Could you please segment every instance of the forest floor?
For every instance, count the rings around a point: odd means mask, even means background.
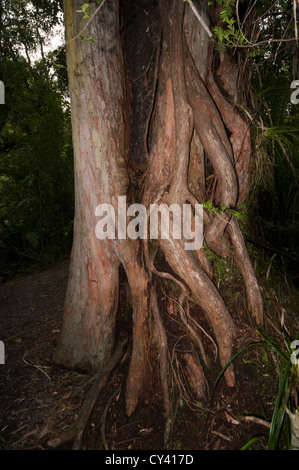
[[[5,345],[5,364],[0,366],[0,450],[47,449],[49,440],[60,435],[74,423],[90,384],[89,377],[79,372],[65,369],[53,363],[53,355],[61,327],[64,299],[68,276],[69,260],[64,260],[44,270],[28,275],[24,278],[3,283],[0,287],[0,339]],[[232,390],[226,387],[224,380],[220,380],[208,405],[188,402],[179,397],[176,416],[171,437],[170,450],[238,450],[254,436],[262,437],[252,445],[252,449],[261,450],[266,448],[268,431],[267,427],[254,421],[246,421],[245,416],[271,417],[278,386],[278,379],[270,355],[266,349],[255,346],[245,351],[235,362],[236,385]],[[90,450],[104,449],[117,450],[163,450],[163,435],[165,422],[160,394],[154,390],[147,401],[129,418],[125,413],[124,401],[125,379],[129,360],[123,360],[114,369],[92,412],[83,441],[83,448]],[[271,314],[271,324],[275,326],[275,314],[278,320],[282,308],[276,300],[267,307]],[[257,340],[255,329],[246,330],[246,344]],[[65,444],[64,448],[71,448],[71,444]]]

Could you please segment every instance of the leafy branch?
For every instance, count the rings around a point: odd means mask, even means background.
[[[230,208],[224,204],[221,204],[217,207],[214,206],[212,202],[209,200],[204,203],[203,204],[203,208],[210,212],[211,213],[219,216],[224,214],[224,212],[230,213],[230,214],[235,216],[238,220],[244,217],[244,215],[241,210],[238,210]]]
[[[83,18],[83,19],[90,18],[90,4],[88,3],[83,3],[81,6],[81,10],[76,10],[77,13],[82,13],[84,15]]]
[[[245,44],[243,43],[247,40],[243,34],[239,29],[235,27],[235,22],[234,13],[236,4],[236,0],[217,0],[217,3],[222,6],[220,17],[224,27],[216,26],[213,29],[214,33],[218,41],[217,45],[220,50],[224,49],[226,47],[235,47]],[[211,5],[215,2],[213,0],[209,0],[208,4]]]
[[[234,15],[236,14],[239,24],[238,9],[239,0],[209,0],[208,3],[209,6],[213,5],[216,1],[222,8],[220,13],[220,17],[223,23],[223,27],[216,26],[212,29],[217,40],[214,40],[219,51],[222,52],[226,47],[233,48],[253,48],[255,49],[259,46],[265,46],[275,42],[284,43],[298,41],[298,36],[297,25],[295,21],[295,37],[289,38],[271,38],[255,43],[250,42],[244,35],[240,23],[236,28]],[[255,55],[260,53],[259,51],[255,51],[250,54]]]

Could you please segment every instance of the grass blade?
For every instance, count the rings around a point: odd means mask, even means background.
[[[252,438],[245,444],[244,444],[240,450],[245,450],[249,448],[254,442],[262,440],[262,436],[257,436]]]

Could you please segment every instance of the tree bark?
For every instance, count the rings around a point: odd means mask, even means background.
[[[115,330],[115,323],[118,304],[118,274],[120,262],[117,253],[120,245],[113,240],[98,240],[95,233],[95,209],[101,203],[108,203],[116,208],[117,196],[125,194],[128,180],[125,161],[124,128],[124,94],[123,57],[119,30],[118,1],[112,0],[108,8],[103,7],[99,16],[90,25],[90,33],[100,41],[100,47],[96,47],[91,43],[80,40],[72,40],[85,25],[77,11],[80,6],[80,1],[65,0],[65,20],[67,36],[67,53],[69,84],[71,101],[74,156],[75,198],[74,236],[62,331],[60,341],[56,353],[56,361],[70,366],[85,369],[98,370],[108,359],[113,351]]]
[[[205,246],[195,252],[184,250],[183,240],[159,238],[155,246],[150,239],[131,240],[128,236],[99,240],[95,233],[96,220],[95,209],[101,203],[111,204],[116,210],[116,225],[122,215],[117,212],[117,204],[119,196],[128,196],[129,201],[141,203],[149,210],[151,204],[194,204],[206,202],[210,198],[215,205],[221,204],[233,210],[248,196],[251,143],[249,131],[237,108],[225,98],[210,68],[215,51],[207,45],[207,33],[182,0],[160,0],[158,14],[162,34],[157,41],[155,58],[145,70],[153,69],[152,89],[153,105],[146,116],[140,115],[140,129],[147,134],[141,140],[138,132],[131,132],[130,104],[130,84],[124,58],[124,43],[120,37],[119,1],[113,0],[105,3],[96,17],[86,28],[85,35],[94,37],[96,43],[74,39],[84,27],[84,22],[76,11],[80,5],[80,0],[65,0],[65,14],[69,83],[71,98],[74,153],[76,205],[74,227],[74,237],[62,332],[56,355],[57,361],[65,365],[95,371],[105,365],[113,353],[118,304],[119,268],[123,265],[129,284],[133,306],[133,319],[131,357],[126,387],[126,409],[128,416],[133,413],[149,385],[152,358],[158,358],[162,393],[167,419],[171,414],[172,407],[168,391],[169,374],[174,364],[169,364],[169,339],[163,310],[156,286],[165,279],[181,291],[177,301],[176,315],[196,351],[179,355],[186,377],[196,396],[206,398],[208,391],[204,374],[207,363],[197,327],[191,313],[184,317],[184,303],[192,295],[207,319],[219,350],[220,364],[223,368],[232,357],[237,328],[234,320],[212,278]],[[221,216],[204,212],[204,235],[207,246],[221,257],[233,256],[244,278],[249,309],[256,324],[262,322],[262,300],[257,281],[237,220],[227,211]],[[138,135],[138,142],[145,141],[146,163],[130,155],[133,135]],[[225,372],[227,386],[235,386],[235,377],[232,365]],[[209,15],[208,5],[202,2],[199,6],[201,15],[208,23]],[[166,265],[165,269],[155,265],[157,252],[163,255]],[[224,85],[229,82],[223,67],[218,72]],[[123,8],[134,7],[134,2],[124,0]],[[213,191],[208,191],[208,178],[213,179]],[[153,325],[155,329],[158,348],[153,340]],[[138,180],[145,163],[147,168]],[[169,437],[169,426],[164,433]]]

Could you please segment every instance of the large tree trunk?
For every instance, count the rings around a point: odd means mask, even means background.
[[[68,0],[65,3],[65,19],[68,45],[67,50],[69,85],[71,98],[75,181],[75,206],[74,237],[70,272],[61,340],[56,353],[57,360],[65,364],[94,370],[103,365],[113,351],[116,315],[118,300],[118,271],[120,262],[116,253],[116,248],[111,240],[98,241],[95,232],[95,208],[103,202],[115,205],[117,194],[125,194],[127,181],[124,139],[125,131],[123,109],[124,94],[123,87],[123,58],[118,23],[118,2],[113,0],[108,8],[104,8],[96,21],[91,22],[90,31],[102,44],[95,49],[92,44],[72,39],[82,28],[82,19],[75,11],[79,9],[81,3]]]
[[[188,299],[191,295],[207,319],[218,347],[220,364],[224,366],[232,356],[236,325],[212,277],[205,247],[194,252],[185,250],[183,240],[160,237],[155,247],[150,240],[133,240],[129,237],[99,240],[95,233],[96,222],[95,209],[100,204],[110,204],[117,209],[118,196],[127,196],[129,203],[142,203],[147,209],[154,203],[195,205],[211,200],[215,206],[222,204],[232,209],[245,200],[249,191],[249,164],[251,153],[251,141],[247,125],[233,104],[237,90],[238,65],[225,53],[219,62],[204,28],[186,4],[180,0],[160,0],[157,7],[155,2],[124,0],[120,16],[118,0],[107,0],[83,33],[88,37],[92,35],[96,43],[74,39],[85,26],[79,13],[80,0],[65,0],[65,13],[69,82],[71,97],[75,169],[76,208],[74,226],[74,239],[62,332],[56,355],[57,361],[69,366],[96,371],[105,364],[113,352],[118,304],[119,266],[123,266],[130,286],[133,308],[132,353],[126,389],[127,415],[134,411],[150,380],[151,358],[158,356],[163,396],[167,417],[172,412],[167,382],[169,373],[168,334],[157,285],[165,279],[179,289],[175,316],[187,333],[192,352],[179,355],[193,393],[202,400],[208,394],[204,373],[207,363],[200,335],[200,318],[192,318]],[[262,322],[262,301],[256,277],[237,221],[228,211],[220,216],[206,212],[204,216],[204,235],[207,246],[220,256],[227,257],[232,252],[243,277],[247,294],[248,308],[257,324]],[[155,48],[144,73],[148,79],[149,89],[145,98],[130,75],[134,51],[120,35],[120,23],[127,33],[129,12],[139,12],[145,7],[155,15]],[[209,24],[208,2],[195,3],[203,19]],[[231,365],[225,372],[227,386],[234,386],[235,378]],[[165,258],[163,271],[156,260],[157,251]],[[135,22],[135,33],[147,32],[142,16],[142,31]],[[140,158],[136,158],[136,146],[140,148]]]

